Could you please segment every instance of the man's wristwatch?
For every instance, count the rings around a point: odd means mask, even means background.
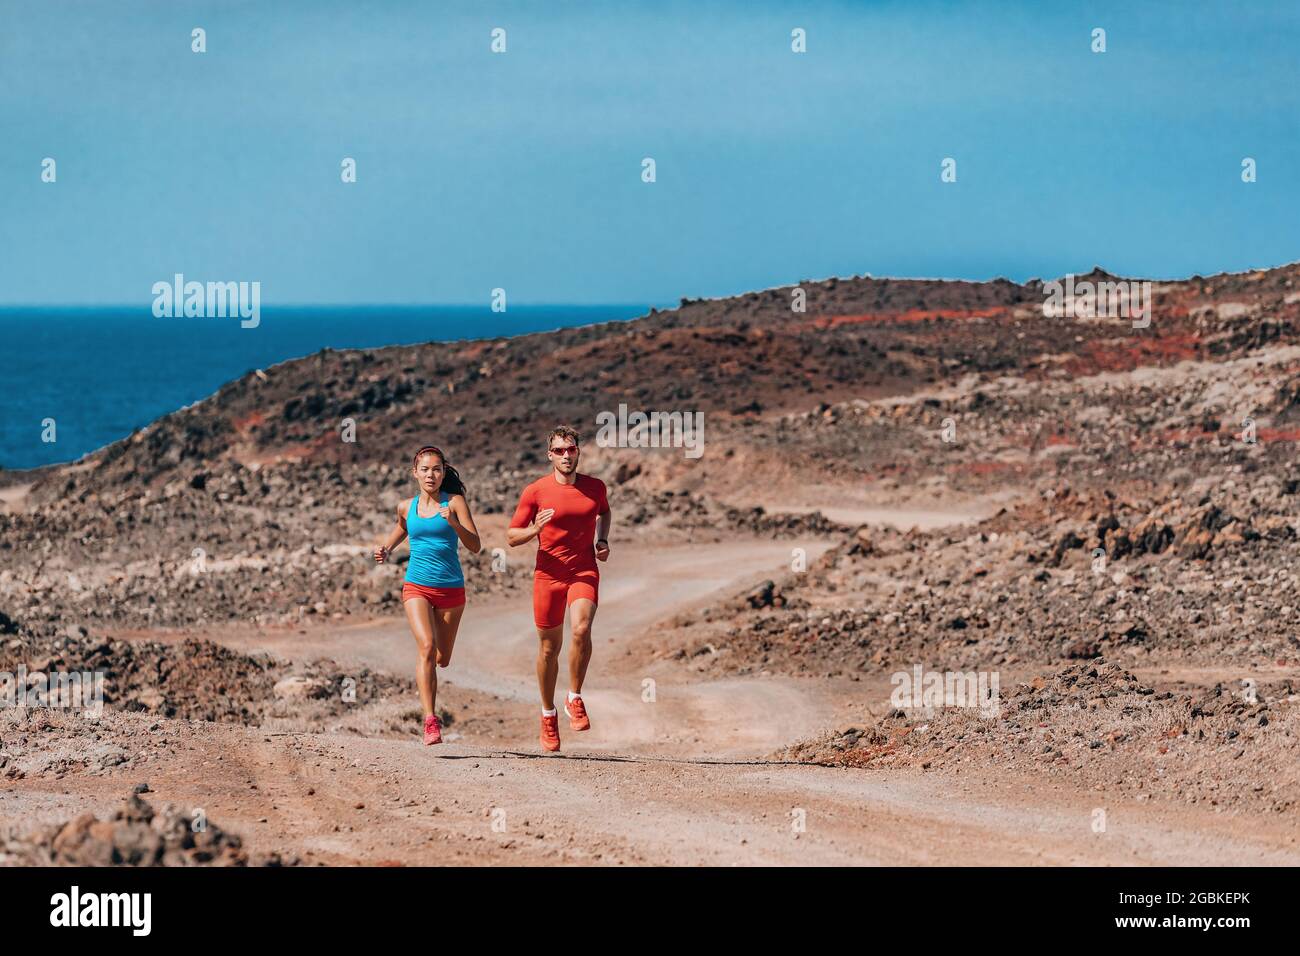
[[[608,546],[608,539],[604,538],[601,538],[596,541],[597,545],[604,543]]]

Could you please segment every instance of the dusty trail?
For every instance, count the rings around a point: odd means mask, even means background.
[[[582,735],[563,735],[566,749],[665,753],[709,757],[760,756],[821,729],[832,717],[831,707],[797,683],[783,679],[690,683],[675,669],[628,671],[620,661],[631,641],[652,640],[654,625],[688,608],[734,594],[739,589],[789,567],[793,547],[804,547],[811,562],[828,548],[823,542],[749,542],[654,549],[635,547],[620,550],[615,563],[603,570],[600,607],[595,622],[593,660],[584,695],[593,711],[593,730]],[[521,713],[533,720],[538,698],[533,670],[537,641],[527,596],[506,606],[468,606],[450,668],[439,672],[442,687],[474,689],[519,703]],[[326,656],[395,673],[409,673],[414,667],[414,646],[404,619],[394,615],[391,619],[312,635],[307,643],[297,633],[257,632],[220,640],[248,651],[268,651],[294,658]],[[567,636],[558,684],[567,686]],[[519,743],[533,745],[533,734]],[[521,550],[519,560],[533,560]]]
[[[147,779],[160,800],[198,805],[254,848],[301,855],[307,862],[494,863],[808,864],[1299,864],[1300,847],[1282,822],[1234,817],[1191,806],[1145,805],[974,765],[958,779],[911,770],[857,771],[768,762],[762,756],[833,723],[837,703],[831,688],[821,681],[755,678],[692,682],[679,664],[661,664],[647,673],[625,666],[625,650],[666,618],[688,607],[728,598],[744,585],[788,568],[792,546],[807,546],[811,561],[826,545],[809,542],[746,542],[668,549],[622,548],[605,572],[591,680],[586,691],[593,717],[593,731],[576,736],[562,719],[563,753],[543,756],[536,746],[536,690],[531,671],[535,642],[528,605],[470,608],[445,685],[500,697],[505,737],[450,732],[444,746],[426,749],[416,740],[332,734],[278,734],[227,725],[189,724],[180,744],[162,749],[147,769],[130,775],[6,781],[0,816],[37,822],[110,807],[136,779]],[[413,666],[413,647],[403,619],[309,633],[271,631],[214,636],[239,648],[268,650],[298,659],[320,654],[403,673]],[[1092,832],[1093,809],[1107,809],[1107,833]],[[164,733],[150,717],[137,716],[141,734]],[[642,700],[645,679],[655,680],[655,701]]]

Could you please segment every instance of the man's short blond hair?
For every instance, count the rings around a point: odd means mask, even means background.
[[[547,441],[549,450],[551,441],[556,437],[560,437],[571,441],[576,445],[580,445],[580,436],[578,431],[571,426],[562,424],[554,428],[549,435]]]

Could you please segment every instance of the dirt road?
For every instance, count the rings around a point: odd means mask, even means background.
[[[833,724],[845,691],[816,680],[756,678],[701,682],[680,662],[630,667],[625,651],[683,609],[722,600],[747,584],[788,568],[793,547],[804,546],[812,561],[826,546],[815,542],[745,542],[670,549],[622,549],[605,572],[588,697],[594,729],[576,736],[562,719],[563,753],[542,756],[536,742],[535,638],[527,604],[470,606],[441,696],[457,715],[442,747],[426,748],[415,738],[371,737],[348,733],[298,734],[125,715],[115,718],[149,755],[143,771],[4,781],[0,818],[11,824],[61,820],[88,809],[104,814],[139,780],[147,780],[159,800],[203,807],[211,819],[243,836],[248,847],[327,863],[900,864],[1300,864],[1294,831],[1266,820],[1238,818],[1201,807],[1143,804],[975,766],[955,779],[916,771],[846,770],[769,762],[764,755]],[[413,646],[402,619],[311,632],[263,631],[210,635],[240,649],[268,650],[299,660],[320,654],[405,674],[413,667]],[[1094,832],[1097,808],[1106,812],[1105,832]]]

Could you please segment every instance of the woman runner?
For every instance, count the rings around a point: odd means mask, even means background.
[[[448,667],[465,603],[464,578],[457,550],[461,543],[472,553],[479,553],[482,545],[465,496],[465,487],[456,469],[450,465],[441,449],[427,445],[415,453],[412,472],[418,487],[418,495],[396,507],[396,525],[384,543],[373,552],[376,563],[386,563],[395,547],[409,534],[410,554],[401,595],[407,619],[418,648],[417,682],[424,712],[423,732],[425,745],[441,744],[441,725],[435,709],[437,686],[435,666]]]

